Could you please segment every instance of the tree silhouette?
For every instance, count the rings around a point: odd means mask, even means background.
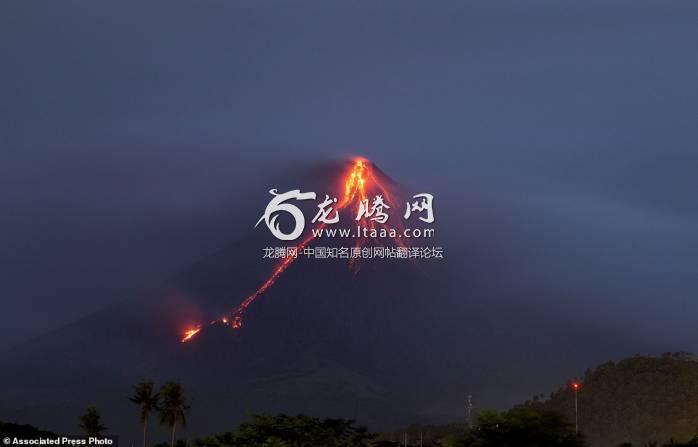
[[[583,447],[587,445],[582,436],[575,434],[574,428],[560,414],[553,412],[528,409],[515,409],[502,413],[491,411],[486,411],[479,414],[475,426],[466,430],[463,436],[453,440],[449,445],[456,447],[497,447],[506,446],[529,447]]]
[[[101,432],[108,428],[101,423],[101,417],[97,409],[93,406],[88,406],[84,414],[80,418],[81,423],[80,425],[81,429],[85,432],[87,436],[101,436]]]
[[[160,423],[168,426],[172,428],[171,439],[171,447],[174,447],[176,425],[179,421],[182,427],[186,426],[185,412],[190,408],[186,403],[182,386],[176,382],[171,381],[164,384],[160,389],[159,394],[161,401],[159,408],[158,407]]]
[[[301,447],[312,446],[335,447],[365,447],[373,445],[372,441],[375,436],[364,427],[355,425],[355,421],[343,419],[317,418],[300,414],[294,416],[281,414],[277,415],[253,414],[251,422],[241,423],[235,432],[228,432],[218,435],[201,439],[195,439],[193,443],[194,447],[246,447],[250,446],[269,447]]]
[[[154,393],[154,385],[152,381],[145,381],[138,384],[134,387],[134,395],[128,399],[135,404],[140,405],[141,409],[141,421],[143,425],[143,447],[146,447],[147,441],[147,429],[150,413],[158,409],[159,393]]]

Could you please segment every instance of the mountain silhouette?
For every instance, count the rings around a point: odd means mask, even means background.
[[[582,379],[579,395],[579,427],[593,446],[612,447],[627,443],[634,445],[646,445],[672,443],[685,443],[698,440],[698,361],[686,352],[663,353],[660,357],[640,356],[623,359],[617,362],[609,361],[587,370]],[[526,402],[526,407],[557,411],[569,419],[574,422],[574,395],[570,387],[562,387],[542,399],[538,398]]]
[[[112,306],[6,352],[0,360],[0,420],[29,423],[59,432],[76,432],[77,417],[87,404],[97,405],[111,430],[127,439],[138,437],[138,412],[127,399],[133,384],[145,379],[181,381],[190,398],[189,434],[203,434],[230,429],[250,412],[302,412],[315,415],[350,417],[376,428],[396,427],[410,422],[455,419],[464,414],[464,396],[474,393],[478,405],[499,406],[510,404],[551,383],[560,383],[559,369],[573,369],[581,363],[637,348],[631,342],[599,330],[582,334],[525,300],[531,292],[520,286],[513,291],[505,278],[487,270],[493,262],[486,248],[471,247],[469,251],[454,250],[459,262],[450,261],[448,249],[459,247],[460,241],[443,239],[417,241],[416,245],[444,245],[446,260],[364,259],[355,267],[345,259],[297,259],[244,311],[244,325],[237,330],[219,322],[267,280],[280,261],[261,258],[263,247],[292,245],[275,240],[263,226],[251,229],[250,234],[191,266],[185,271],[142,287]],[[308,222],[327,192],[339,194],[354,161],[312,167],[298,175],[290,174],[275,185],[280,192],[300,188],[318,191],[318,200],[304,206]],[[407,193],[372,163],[370,171],[395,201],[390,217],[401,220]],[[181,334],[194,323],[205,328],[187,343],[180,343]],[[313,240],[308,245],[354,245],[357,241]],[[576,347],[577,362],[567,362],[564,342]],[[344,209],[341,225],[354,226],[352,207]],[[399,244],[393,240],[363,240],[363,246]],[[504,304],[498,297],[520,293],[521,300]],[[372,196],[377,190],[368,184],[367,195]]]

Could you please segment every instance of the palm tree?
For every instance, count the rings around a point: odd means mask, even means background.
[[[154,385],[152,381],[146,381],[138,384],[134,387],[134,395],[128,399],[134,403],[141,406],[141,421],[143,425],[143,447],[146,447],[147,433],[147,428],[149,417],[151,412],[158,409],[159,393],[153,393],[154,389]]]
[[[181,422],[182,427],[186,426],[185,412],[191,408],[185,403],[183,388],[179,383],[171,381],[164,384],[160,389],[159,394],[161,398],[161,403],[158,409],[160,422],[172,428],[171,441],[171,447],[174,447],[175,433],[177,422]]]
[[[88,406],[84,414],[80,418],[81,422],[80,426],[87,436],[101,436],[101,432],[108,428],[101,423],[101,417],[97,409],[93,406]]]

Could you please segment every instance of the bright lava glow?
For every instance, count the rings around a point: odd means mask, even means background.
[[[198,333],[200,332],[201,328],[202,327],[196,327],[196,328],[185,331],[185,332],[181,340],[182,344],[188,341]]]
[[[371,163],[364,159],[358,158],[353,161],[351,168],[344,178],[343,198],[337,203],[336,210],[340,211],[346,208],[352,203],[356,203],[358,212],[360,202],[369,199],[367,188],[372,193],[381,194],[387,201],[391,202],[389,191],[376,176],[371,168]],[[280,276],[297,258],[293,257],[288,257],[282,259],[273,270],[269,277],[262,283],[258,289],[244,300],[227,316],[211,321],[210,325],[218,324],[229,325],[233,329],[242,329],[244,316],[247,309],[257,298],[268,290],[277,280]],[[201,331],[202,327],[198,326],[194,329],[187,330],[181,339],[182,343],[188,342]],[[299,253],[314,239],[312,232],[298,244],[297,249]],[[388,227],[384,224],[380,224],[373,220],[367,219],[367,225],[370,230]],[[356,238],[356,247],[360,247],[366,244],[366,238]],[[405,248],[404,242],[399,238],[394,238],[394,243]],[[357,258],[350,260],[350,267],[356,269]],[[322,228],[326,225],[322,223],[318,228]]]

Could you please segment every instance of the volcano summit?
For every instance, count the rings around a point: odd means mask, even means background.
[[[301,193],[299,189],[279,195],[274,188],[269,192],[275,197],[270,203],[264,215],[260,218],[255,227],[264,220],[274,235],[283,240],[292,240],[302,237],[296,248],[296,253],[310,245],[323,230],[326,225],[339,222],[339,213],[351,208],[352,204],[356,205],[356,221],[363,215],[367,217],[368,227],[357,227],[357,231],[354,235],[356,249],[375,243],[386,243],[377,237],[378,233],[391,235],[388,243],[403,247],[407,247],[402,238],[404,231],[401,225],[398,237],[396,228],[390,228],[386,225],[387,215],[371,217],[377,210],[382,213],[382,207],[391,208],[383,200],[391,202],[396,194],[387,186],[393,183],[370,162],[363,158],[357,158],[350,165],[342,177],[341,200],[330,200],[328,195],[323,203],[318,206],[319,210],[312,222],[320,221],[320,225],[303,236],[303,216],[300,209],[291,205],[283,203],[287,196],[300,200],[315,199],[315,192]],[[229,325],[234,329],[240,329],[243,324],[243,318],[249,306],[270,288],[277,280],[296,260],[298,256],[288,256],[278,263],[262,284],[227,315],[211,320],[208,326],[219,325]],[[273,213],[284,210],[294,217],[295,229],[290,233],[283,233],[280,229],[277,220],[279,216]],[[185,331],[181,339],[183,343],[189,341],[201,331],[204,326],[197,324]],[[369,197],[374,197],[374,205],[369,212]],[[356,258],[351,258],[350,265],[357,269]],[[333,212],[334,216],[328,219],[328,215]],[[408,205],[408,213],[412,210]]]

